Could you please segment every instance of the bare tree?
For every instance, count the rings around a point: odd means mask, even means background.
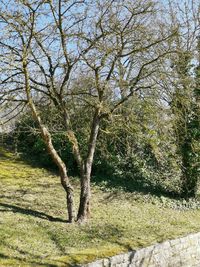
[[[28,105],[40,129],[41,135],[52,158],[59,168],[62,186],[66,192],[69,221],[72,222],[75,218],[73,199],[73,189],[70,183],[66,166],[58,154],[53,145],[50,131],[43,120],[36,102],[44,99],[54,106],[62,119],[67,137],[72,147],[73,154],[79,168],[81,187],[79,208],[77,218],[79,222],[85,221],[90,216],[90,203],[91,193],[90,184],[93,161],[99,131],[102,120],[112,118],[120,107],[136,93],[153,87],[151,76],[156,71],[158,62],[169,53],[170,49],[163,51],[163,43],[167,41],[173,36],[175,31],[171,32],[161,30],[156,14],[158,6],[152,1],[127,1],[99,0],[65,1],[61,0],[51,1],[17,1],[13,0],[7,1],[1,0],[0,21],[2,29],[0,45],[1,67],[1,102],[15,102],[21,105]],[[82,153],[72,122],[72,116],[79,105],[87,107],[91,121],[87,143],[87,153]],[[90,81],[82,87],[77,85],[81,76],[90,77]]]

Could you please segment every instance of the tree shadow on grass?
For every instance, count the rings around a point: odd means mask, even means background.
[[[0,158],[3,160],[7,160],[11,159],[11,157],[4,149],[3,151],[0,147]]]
[[[27,209],[14,205],[12,205],[4,203],[0,203],[0,208],[2,207],[6,209],[0,209],[0,212],[6,212],[10,211],[14,213],[19,213],[25,215],[30,215],[34,217],[46,220],[53,222],[62,222],[67,223],[67,220],[64,220],[60,218],[56,217],[54,217],[43,212],[36,211],[31,209]]]
[[[124,191],[124,192],[135,193],[133,192],[141,193],[145,195],[150,194],[159,197],[163,196],[175,199],[180,199],[180,195],[174,190],[170,190],[164,187],[161,183],[157,183],[154,181],[149,179],[145,179],[145,178],[141,176],[137,176],[133,174],[133,177],[128,177],[114,176],[112,175],[108,176],[102,175],[98,175],[93,177],[93,182],[98,185],[102,185],[107,189],[111,189],[111,192],[114,188],[115,189],[119,190],[120,189]]]
[[[1,253],[0,254],[0,259],[9,259],[9,257],[8,256]]]

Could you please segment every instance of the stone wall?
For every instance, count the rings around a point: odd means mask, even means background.
[[[200,267],[200,232],[195,234],[191,234],[185,237],[173,240],[169,240],[162,243],[156,244],[149,247],[129,252],[125,254],[121,254],[116,256],[95,261],[95,262],[84,265],[81,267]]]

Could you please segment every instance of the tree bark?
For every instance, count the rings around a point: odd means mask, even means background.
[[[29,103],[30,106],[35,119],[36,119],[39,124],[39,125],[41,132],[42,137],[46,145],[48,152],[53,160],[57,166],[58,167],[61,180],[61,184],[63,187],[66,193],[66,197],[68,216],[68,222],[73,222],[75,218],[74,205],[73,188],[69,181],[69,178],[67,174],[67,170],[65,164],[60,157],[54,147],[52,141],[51,136],[49,132],[45,126],[41,123],[41,120],[37,112],[33,103]]]
[[[79,208],[77,217],[77,221],[81,223],[85,222],[90,216],[90,200],[91,196],[90,181],[90,176],[86,174],[84,174],[81,178],[81,190],[80,197]]]
[[[59,169],[60,176],[61,180],[61,183],[66,193],[67,208],[68,214],[68,220],[70,223],[73,222],[75,217],[73,195],[73,188],[70,183],[69,180],[65,163],[62,160],[55,149],[53,145],[50,132],[48,130],[42,122],[42,120],[37,110],[32,98],[31,93],[31,89],[29,81],[29,75],[27,67],[27,64],[26,53],[24,54],[23,63],[23,68],[25,80],[25,87],[28,103],[33,115],[33,117],[38,124],[41,132],[41,135],[46,145],[46,147],[51,157]]]
[[[96,147],[96,143],[99,130],[100,120],[100,114],[99,116],[100,110],[101,109],[97,108],[94,115],[92,124],[90,137],[88,147],[88,152],[85,163],[82,167],[81,174],[81,189],[79,207],[77,218],[77,221],[81,223],[86,221],[90,216],[90,205],[91,191],[90,184],[91,178],[91,174],[93,162],[95,149]]]
[[[47,147],[47,149],[53,160],[56,164],[58,166],[61,180],[61,183],[66,193],[66,197],[68,216],[68,222],[71,223],[73,222],[75,218],[74,203],[73,188],[69,181],[69,178],[67,174],[67,170],[65,164],[60,157],[54,148],[52,143],[51,136],[47,129],[42,125],[40,125],[40,127],[42,134],[43,139]]]

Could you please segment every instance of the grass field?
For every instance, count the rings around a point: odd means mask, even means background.
[[[174,200],[167,199],[166,197],[157,197],[149,195],[143,195],[139,193],[127,193],[122,190],[112,189],[107,190],[105,186],[93,185],[92,204],[92,217],[89,223],[82,225],[73,224],[72,225],[65,223],[66,217],[65,195],[59,183],[59,177],[41,168],[37,168],[29,165],[19,159],[15,159],[13,155],[0,149],[0,266],[64,266],[91,261],[98,258],[109,256],[137,248],[147,246],[154,243],[184,235],[188,233],[200,231],[200,211],[197,209],[190,209],[182,208],[181,204]],[[74,178],[73,183],[75,187],[76,203],[78,199],[78,180]]]

